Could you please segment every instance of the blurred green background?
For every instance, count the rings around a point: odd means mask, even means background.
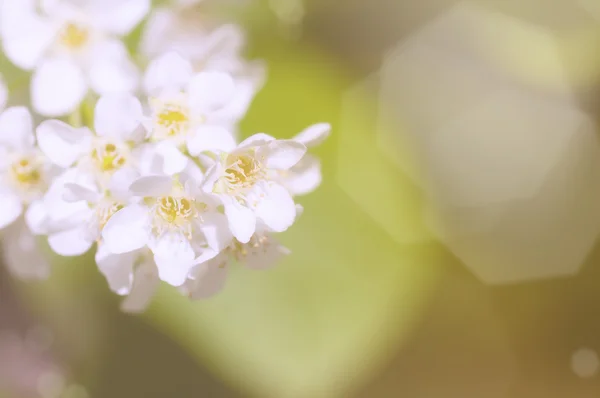
[[[429,120],[428,96],[461,99],[461,88],[437,86],[405,100],[421,107],[416,110],[393,111],[390,119],[382,117],[380,77],[388,51],[418,36],[424,26],[449,12],[456,2],[449,0],[404,1],[400,0],[306,0],[303,14],[284,10],[300,10],[294,0],[250,1],[205,10],[217,19],[227,15],[248,29],[249,57],[266,60],[269,78],[242,125],[243,136],[262,131],[286,139],[314,122],[331,122],[334,131],[328,141],[313,152],[323,160],[324,183],[317,192],[299,200],[306,210],[296,226],[281,238],[293,254],[272,270],[261,272],[235,268],[223,293],[208,301],[190,302],[171,288],[163,287],[148,312],[139,317],[119,313],[119,298],[111,293],[89,257],[65,261],[56,259],[52,279],[42,283],[20,283],[0,274],[3,297],[17,297],[23,316],[15,323],[21,331],[40,324],[53,336],[51,347],[43,353],[64,366],[71,380],[85,386],[90,397],[104,398],[201,397],[328,398],[346,397],[471,398],[518,397],[597,397],[600,393],[598,378],[577,376],[573,363],[578,348],[600,349],[600,280],[594,207],[584,207],[585,217],[556,219],[554,210],[542,216],[544,223],[522,224],[526,238],[510,240],[517,233],[508,227],[479,241],[471,227],[493,230],[498,223],[516,224],[547,204],[531,204],[515,213],[513,208],[448,203],[445,196],[432,195],[428,168],[413,145],[411,118]],[[600,59],[600,17],[586,2],[496,1],[477,2],[505,16],[479,20],[463,38],[458,31],[456,43],[477,33],[473,48],[478,59],[484,59],[504,85],[551,98],[551,103],[565,101],[595,120]],[[578,253],[575,271],[550,273],[543,278],[524,278],[507,285],[490,283],[476,271],[481,262],[501,267],[548,261],[535,255],[553,246],[567,254],[559,242],[575,243],[588,242]],[[1,66],[10,86],[18,85],[22,77],[4,61]],[[583,208],[578,201],[587,191],[578,191],[555,206]],[[538,236],[540,230],[558,230],[566,225],[557,237]],[[450,36],[440,47],[451,52],[455,45]],[[593,356],[581,366],[592,369],[598,358]],[[590,187],[595,174],[587,173],[582,184]],[[535,254],[517,257],[525,245]],[[500,184],[497,174],[490,175],[489,185]],[[582,178],[578,168],[566,180]],[[545,147],[543,136],[532,148]],[[536,148],[528,157],[542,158]],[[424,69],[419,79],[431,79]],[[468,66],[457,67],[470,76]]]

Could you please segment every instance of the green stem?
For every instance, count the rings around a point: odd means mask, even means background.
[[[82,114],[82,119],[83,125],[92,128],[94,120],[94,112],[93,99],[89,96],[81,105],[80,110],[81,116]]]
[[[82,113],[80,108],[78,108],[72,113],[68,116],[68,124],[69,124],[74,127],[78,128],[83,126]]]
[[[87,97],[75,111],[68,116],[68,122],[71,126],[79,128],[80,127],[88,127],[92,128],[94,119],[94,115],[93,98]]]

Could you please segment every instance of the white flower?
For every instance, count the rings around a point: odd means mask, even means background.
[[[235,89],[234,81],[228,74],[219,72],[202,72],[194,75],[191,64],[176,53],[169,53],[152,62],[148,68],[145,77],[145,87],[150,96],[151,118],[145,122],[151,138],[154,142],[169,141],[179,148],[186,149],[190,154],[195,155],[206,149],[207,144],[215,149],[232,145],[234,138],[223,125],[233,124],[234,120],[228,120],[220,111],[231,102]],[[224,140],[222,143],[216,139]]]
[[[202,14],[187,9],[181,10],[164,7],[153,11],[149,18],[144,30],[140,46],[141,52],[147,57],[152,59],[169,52],[176,52],[192,62],[196,71],[200,71],[203,65],[211,65],[212,61],[218,62],[225,59],[238,59],[242,63],[240,54],[245,44],[245,37],[243,31],[235,25],[224,25],[216,28],[208,21],[204,20]]]
[[[183,293],[194,299],[203,299],[208,298],[221,291],[225,284],[228,269],[233,261],[250,269],[259,270],[269,269],[277,264],[279,260],[290,253],[289,249],[280,244],[264,224],[259,224],[255,233],[249,241],[244,244],[234,239],[231,244],[215,257],[195,266],[191,272],[190,277],[182,287]],[[300,216],[303,210],[301,206],[296,205],[296,218]]]
[[[54,163],[64,168],[75,166],[82,172],[91,174],[102,183],[107,183],[114,172],[126,167],[137,167],[137,159],[135,151],[136,145],[142,142],[144,134],[140,127],[143,119],[142,106],[136,98],[128,94],[115,94],[107,94],[100,98],[95,108],[95,116],[94,120],[95,134],[85,127],[81,128],[76,128],[57,120],[51,120],[41,123],[37,130],[37,135],[40,148]]]
[[[207,176],[202,188],[207,192],[217,196],[222,203],[232,233],[239,242],[248,243],[256,230],[257,220],[263,223],[271,231],[282,232],[288,229],[294,222],[296,213],[295,204],[290,194],[273,176],[279,172],[288,170],[298,163],[306,153],[306,146],[294,140],[277,140],[265,134],[257,134],[242,142],[240,145],[225,152],[221,152],[217,161],[207,172]]]
[[[183,284],[193,266],[197,263],[213,257],[232,240],[227,227],[225,217],[219,213],[215,202],[197,188],[200,182],[190,174],[182,173],[175,176],[144,176],[133,182],[130,188],[132,194],[141,197],[143,201],[129,205],[115,214],[107,223],[102,234],[108,251],[114,254],[123,254],[147,247],[152,251],[160,279],[175,286],[179,286]]]
[[[289,170],[279,171],[275,177],[293,196],[305,195],[314,191],[320,184],[322,180],[320,160],[316,157],[307,153],[298,163]],[[292,139],[303,144],[308,148],[316,146],[320,144],[329,136],[331,127],[326,123],[322,123],[311,126],[304,130]]]
[[[153,59],[164,54],[172,51],[180,54],[188,59],[192,60],[197,53],[204,53],[206,38],[209,32],[205,22],[197,11],[186,9],[178,9],[174,7],[157,7],[152,12],[147,21],[141,37],[140,46],[140,52],[148,59]]]
[[[40,214],[40,200],[51,181],[59,171],[48,160],[36,146],[32,119],[28,109],[21,107],[11,107],[0,114],[0,204],[0,229],[6,228],[2,243],[8,268],[17,276],[25,278],[46,278],[49,273],[49,266],[39,252],[32,233],[40,229],[43,218]]]
[[[288,249],[277,242],[273,235],[267,232],[257,232],[248,243],[243,244],[236,240],[232,245],[223,251],[216,257],[198,265],[191,272],[191,277],[186,283],[184,288],[191,299],[202,299],[207,298],[221,291],[224,286],[230,264],[234,261],[251,269],[262,270],[270,268],[276,265],[282,258],[291,253]]]
[[[95,256],[96,262],[100,270],[106,278],[110,288],[114,292],[122,296],[127,296],[121,306],[122,310],[135,313],[142,312],[147,306],[154,295],[160,281],[157,268],[154,262],[151,252],[147,249],[142,249],[120,254],[114,254],[109,251],[104,243],[100,243]]]
[[[22,107],[11,107],[0,114],[0,201],[2,205],[0,209],[0,229],[10,224],[20,216],[27,205],[36,203],[43,195],[52,180],[59,171],[36,146],[31,115],[27,109]]]
[[[4,0],[1,6],[0,13],[3,43],[6,56],[16,65],[23,69],[34,71],[31,84],[32,103],[38,113],[48,116],[60,116],[73,112],[85,97],[90,87],[99,94],[117,91],[133,91],[138,84],[138,73],[120,37],[129,33],[146,15],[150,6],[150,0],[88,0],[84,2],[75,2],[64,0],[45,0],[38,3],[33,0]]]
[[[76,256],[86,253],[101,237],[101,233],[105,225],[115,213],[126,206],[129,201],[127,188],[138,175],[136,171],[130,168],[125,168],[113,173],[107,185],[101,184],[91,174],[82,172],[75,168],[71,168],[58,178],[54,182],[44,197],[43,205],[46,215],[42,232],[48,236],[48,242],[53,251],[64,256]]]
[[[235,129],[235,124],[244,117],[257,92],[261,89],[265,81],[266,69],[262,62],[253,61],[249,62],[241,55],[246,41],[244,33],[239,27],[229,24],[214,28],[195,13],[188,10],[179,11],[170,9],[159,9],[152,13],[142,37],[141,48],[148,58],[154,58],[169,52],[176,52],[191,62],[193,72],[221,72],[229,74],[235,81],[235,91],[227,105],[215,113],[214,117],[218,117],[231,129]]]
[[[138,161],[135,150],[144,133],[139,129],[142,118],[142,106],[136,98],[127,94],[111,94],[101,97],[96,106],[94,123],[96,135],[87,128],[75,128],[56,120],[44,121],[37,129],[37,135],[40,148],[53,163],[65,168],[70,168],[61,177],[56,179],[44,197],[44,207],[47,213],[45,228],[51,248],[57,253],[66,256],[75,256],[85,253],[100,238],[101,230],[113,214],[128,203],[127,189],[133,180],[139,176],[137,171]]]

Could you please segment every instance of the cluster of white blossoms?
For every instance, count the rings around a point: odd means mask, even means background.
[[[190,22],[196,1],[175,1],[153,9],[150,0],[2,0],[0,11],[0,31],[5,56],[15,65],[31,72],[30,93],[32,112],[26,106],[10,106],[0,113],[0,224],[6,266],[15,274],[24,278],[46,278],[50,267],[38,248],[38,237],[46,237],[51,250],[62,256],[79,256],[96,247],[95,261],[113,291],[126,297],[122,308],[132,312],[144,310],[162,280],[193,299],[210,297],[223,287],[230,264],[235,262],[253,269],[268,268],[289,251],[278,243],[275,236],[291,227],[303,210],[294,197],[314,191],[322,180],[319,160],[307,153],[307,149],[322,142],[329,134],[329,124],[315,124],[291,139],[281,140],[260,132],[238,143],[237,127],[264,81],[264,65],[243,58],[244,33],[234,25],[203,27]],[[135,58],[122,40],[143,23],[144,28]],[[0,82],[0,107],[5,108],[8,94],[4,83]]]

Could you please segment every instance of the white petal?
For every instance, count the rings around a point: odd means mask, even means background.
[[[38,235],[44,234],[44,232],[46,229],[46,223],[48,219],[48,213],[46,208],[45,208],[43,200],[38,200],[30,203],[25,213],[25,218],[26,224],[29,229],[33,234]]]
[[[101,273],[105,276],[111,290],[120,295],[126,295],[130,293],[133,281],[133,267],[139,255],[139,252],[133,252],[121,254],[114,254],[109,251],[104,244],[100,244],[95,256],[95,260]]]
[[[199,256],[195,258],[194,263],[196,265],[202,264],[206,262],[218,258],[216,257],[224,254],[210,248],[203,248],[200,252]],[[190,274],[191,279],[193,276],[193,271],[191,276]],[[224,256],[227,257],[227,255]]]
[[[46,279],[50,273],[50,266],[48,262],[42,255],[37,244],[36,239],[28,229],[23,221],[18,221],[8,228],[2,240],[2,249],[6,266],[11,273],[20,278],[30,280],[39,280]]]
[[[320,123],[311,126],[301,132],[292,139],[303,144],[307,147],[311,147],[316,146],[322,143],[330,134],[331,129],[331,125],[327,123]]]
[[[122,42],[118,40],[110,40],[96,46],[93,51],[91,66],[89,70],[90,85],[93,90],[99,94],[104,94],[116,92],[133,92],[138,87],[139,81],[139,71],[129,56],[127,50]]]
[[[101,1],[95,1],[90,11],[95,18],[95,23],[107,31],[120,36],[128,35],[144,18],[149,12],[151,5],[151,0],[103,0]]]
[[[86,95],[88,88],[83,72],[78,66],[69,60],[65,59],[50,59],[43,62],[36,70],[32,78],[31,85],[32,104],[35,110],[42,115],[49,117],[56,117],[66,115],[75,111]]]
[[[47,215],[47,219],[44,228],[46,230],[45,234],[49,231],[60,231],[73,228],[87,222],[91,219],[93,211],[86,202],[82,201],[74,202],[68,202],[64,200],[65,184],[71,183],[81,185],[85,187],[94,187],[95,183],[87,173],[83,173],[78,169],[68,169],[53,181],[43,198],[43,206]]]
[[[94,116],[96,133],[101,136],[105,136],[119,138],[124,141],[129,140],[135,133],[137,128],[140,126],[143,115],[142,105],[138,99],[132,95],[124,93],[113,93],[102,96],[97,103]]]
[[[260,155],[266,157],[265,166],[268,168],[278,170],[286,170],[292,167],[298,163],[306,153],[307,149],[304,145],[293,140],[275,140],[260,148]]]
[[[216,212],[202,213],[202,223],[200,228],[204,235],[207,243],[210,248],[218,252],[220,252],[231,244],[233,237],[228,225],[228,219],[222,214]]]
[[[258,91],[259,86],[253,81],[249,79],[235,79],[235,91],[231,99],[226,106],[211,115],[211,120],[215,120],[219,123],[226,123],[229,121],[237,122],[243,118],[247,113]]]
[[[171,38],[170,32],[175,26],[177,19],[176,12],[166,7],[155,7],[146,22],[143,31],[139,48],[140,52],[148,58],[153,59],[162,54],[170,47],[174,47]]]
[[[239,148],[249,147],[254,146],[263,145],[275,140],[275,138],[267,134],[263,133],[258,133],[249,137],[243,141],[239,144]]]
[[[134,276],[133,286],[129,295],[122,303],[121,308],[123,311],[131,313],[138,313],[144,311],[150,302],[158,287],[160,282],[156,267],[152,262],[146,262],[136,268]]]
[[[4,34],[19,25],[19,22],[27,17],[36,16],[36,3],[47,1],[49,0],[3,0],[0,4],[0,28],[2,28],[2,33]]]
[[[275,239],[270,236],[267,236],[268,241],[261,245],[260,247],[251,249],[245,257],[244,265],[249,268],[257,270],[263,270],[271,268],[277,265],[280,260],[285,256],[290,254],[290,251],[286,248],[278,243]]]
[[[214,203],[218,203],[217,206],[221,204],[218,200],[214,200],[211,202],[207,202],[213,198],[203,194],[205,193],[201,189],[201,183],[202,183],[204,174],[202,172],[194,163],[188,167],[181,173],[177,177],[178,185],[182,186],[186,196],[195,198],[202,202],[206,197],[205,201],[207,205]]]
[[[223,127],[217,126],[202,126],[188,139],[187,144],[188,150],[192,156],[196,156],[202,152],[206,151],[229,152],[233,150],[236,146],[236,143],[232,133]]]
[[[183,285],[195,263],[195,253],[188,239],[181,234],[171,234],[167,233],[157,239],[152,248],[160,279],[174,286],[179,286]]]
[[[4,228],[14,222],[21,214],[23,210],[21,199],[16,195],[12,191],[4,190],[0,192],[0,229]]]
[[[89,181],[89,175],[82,173],[77,169],[69,169],[60,176],[55,179],[42,199],[44,210],[46,214],[46,219],[43,226],[45,235],[51,231],[59,231],[74,228],[88,222],[92,216],[93,210],[88,206],[87,202],[82,201],[74,202],[68,202],[64,200],[65,183],[73,183],[87,187],[94,186],[94,183]]]
[[[227,197],[222,197],[224,206],[225,214],[227,217],[230,230],[235,238],[242,243],[247,243],[255,232],[256,226],[256,217],[252,210],[242,205],[237,201]]]
[[[218,27],[211,31],[204,39],[204,46],[202,49],[204,58],[210,59],[221,58],[232,58],[236,55],[242,52],[245,45],[245,33],[240,27],[234,24],[226,24]]]
[[[27,108],[23,107],[10,107],[0,114],[0,144],[5,145],[13,149],[20,150],[31,148],[34,144],[35,139],[33,131],[33,124],[31,115]]]
[[[171,177],[167,176],[143,176],[133,182],[130,186],[130,190],[135,196],[150,197],[155,197],[166,196],[170,194],[173,188],[173,181]]]
[[[134,204],[121,209],[112,216],[102,230],[102,236],[106,245],[106,249],[115,254],[120,254],[130,252],[142,248],[147,244],[149,236],[149,220],[148,207]]]
[[[288,229],[294,222],[296,218],[296,206],[290,194],[285,188],[278,184],[272,183],[262,184],[263,191],[258,194],[258,203],[255,209],[256,214],[259,219],[274,232],[282,232]]]
[[[205,178],[203,182],[201,187],[202,191],[208,194],[212,194],[214,190],[216,184],[219,179],[223,174],[223,165],[219,162],[214,163],[207,171],[205,175]]]
[[[169,52],[151,62],[146,71],[144,78],[144,87],[147,93],[151,95],[158,95],[163,91],[179,91],[184,89],[191,79],[193,75],[193,68],[190,62],[177,53],[173,52]]]
[[[321,184],[322,178],[320,160],[310,155],[306,155],[299,163],[289,170],[282,172],[285,173],[281,180],[282,184],[289,190],[292,195],[304,195],[312,192]]]
[[[179,175],[180,182],[186,187],[186,192],[189,192],[193,197],[203,194],[202,188],[202,184],[204,180],[204,173],[200,167],[195,162],[189,161],[186,167]],[[189,188],[193,186],[193,189]]]
[[[4,52],[8,59],[20,68],[27,70],[33,69],[38,63],[53,41],[57,32],[57,26],[43,19],[38,17],[30,11],[22,10],[17,11],[9,9],[11,4],[15,4],[15,1],[5,1],[0,8],[0,17],[2,25],[2,31]]]
[[[65,3],[61,0],[25,0],[31,2],[37,2],[37,6],[39,7],[39,11],[47,15],[55,15],[65,9]],[[36,5],[34,3],[30,9],[35,10]]]
[[[97,179],[97,176],[90,170],[84,167],[75,167],[70,180],[64,180],[63,199],[70,197],[69,201],[75,202],[76,201],[87,201],[93,203],[97,202],[103,195],[101,194],[103,190]],[[81,198],[77,199],[80,194]]]
[[[179,151],[175,145],[168,141],[164,141],[157,144],[155,148],[156,152],[156,155],[160,157],[162,164],[162,173],[169,175],[174,175],[183,171],[187,166],[190,161],[189,158]]]
[[[37,129],[37,139],[39,147],[50,160],[57,165],[63,167],[69,167],[90,150],[92,138],[92,133],[86,128],[74,128],[61,121],[55,120],[50,120],[41,123]]]
[[[66,183],[64,186],[63,199],[68,202],[72,202],[85,201],[91,203],[96,203],[102,198],[102,194],[96,190],[89,187],[74,183]]]
[[[208,298],[218,293],[224,288],[227,277],[227,266],[219,266],[219,264],[211,261],[197,266],[197,269],[194,271],[196,275],[194,280],[191,285],[190,298],[196,300]]]
[[[115,172],[112,176],[109,182],[109,189],[112,195],[118,200],[125,201],[129,198],[130,194],[130,188],[134,181],[140,177],[140,173],[136,169],[132,167],[123,167]]]
[[[48,235],[48,241],[49,245],[55,253],[64,256],[79,256],[84,254],[90,250],[94,242],[93,240],[89,239],[87,225],[83,225],[78,227]]]
[[[163,169],[163,160],[161,156],[157,154],[156,146],[159,144],[155,143],[142,143],[133,149],[132,152],[137,161],[137,167],[141,175],[155,175],[164,174]]]
[[[218,72],[201,72],[193,77],[190,83],[188,90],[190,105],[192,112],[196,112],[200,114],[208,113],[226,105],[233,97],[235,86],[234,81],[229,74]]]

